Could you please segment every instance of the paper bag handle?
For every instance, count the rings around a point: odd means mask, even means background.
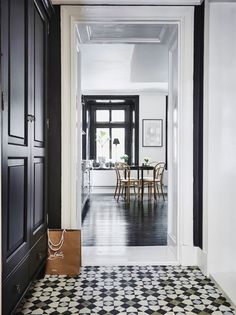
[[[64,243],[64,235],[66,231],[65,232],[65,228],[62,232],[60,241],[57,244],[53,243],[51,239],[50,240],[49,230],[47,231],[48,237],[48,246],[52,251],[56,252],[60,250]]]

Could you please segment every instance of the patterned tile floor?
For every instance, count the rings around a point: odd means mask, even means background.
[[[203,276],[199,269],[195,267],[165,266],[121,266],[119,267],[83,267],[80,276],[73,278],[62,276],[48,276],[41,280],[35,282],[25,298],[16,314],[94,314],[111,315],[115,314],[126,315],[141,315],[150,314],[154,315],[163,314],[176,314],[180,315],[185,314],[220,314],[229,315],[235,313],[229,302],[225,298],[211,280]]]

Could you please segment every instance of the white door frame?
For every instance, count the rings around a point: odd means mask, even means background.
[[[76,169],[80,162],[80,154],[77,155],[78,140],[76,137],[77,128],[81,128],[80,118],[76,121],[77,110],[76,105],[76,47],[77,43],[76,28],[76,23],[80,22],[99,23],[109,22],[116,23],[138,23],[142,24],[153,23],[163,23],[178,24],[179,61],[178,59],[179,78],[179,89],[178,98],[179,110],[178,123],[179,127],[178,134],[178,142],[179,146],[178,155],[178,230],[177,234],[178,256],[178,261],[184,265],[192,265],[196,264],[197,252],[193,245],[193,57],[194,7],[187,6],[173,7],[168,7],[162,6],[158,7],[100,6],[61,6],[61,57],[62,71],[61,75],[62,93],[62,175],[61,183],[62,199],[61,220],[63,228],[81,228],[80,219],[80,211],[76,207]]]

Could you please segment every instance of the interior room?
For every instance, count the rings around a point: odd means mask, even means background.
[[[0,251],[1,266],[0,279],[0,313],[4,315],[19,314],[99,314],[103,315],[162,314],[236,314],[236,228],[235,160],[236,150],[235,98],[236,48],[236,1],[225,0],[0,0],[0,51],[1,135],[0,158],[1,162]]]
[[[77,29],[80,41],[81,66],[82,138],[82,159],[81,163],[82,173],[81,193],[82,197],[82,237],[83,255],[86,262],[94,260],[95,248],[106,257],[106,253],[123,249],[128,246],[128,250],[145,250],[150,249],[151,258],[154,251],[153,246],[157,247],[156,254],[159,260],[175,260],[175,251],[170,249],[168,237],[168,225],[176,226],[175,210],[169,211],[169,193],[174,198],[174,189],[167,184],[171,179],[171,186],[175,185],[173,176],[169,179],[169,170],[173,174],[173,157],[176,146],[176,129],[173,123],[177,110],[168,110],[168,102],[169,88],[174,88],[169,83],[170,69],[170,50],[177,50],[177,25],[151,24],[147,25],[131,24],[78,24]],[[172,63],[177,65],[178,59],[171,58]],[[121,258],[117,254],[115,259],[119,263]]]

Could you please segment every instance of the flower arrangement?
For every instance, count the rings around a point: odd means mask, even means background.
[[[144,157],[144,164],[147,165],[148,165],[149,161],[150,163],[150,158],[148,157]]]
[[[127,163],[129,158],[130,157],[126,154],[125,154],[119,158],[122,160],[124,160],[125,163]]]

